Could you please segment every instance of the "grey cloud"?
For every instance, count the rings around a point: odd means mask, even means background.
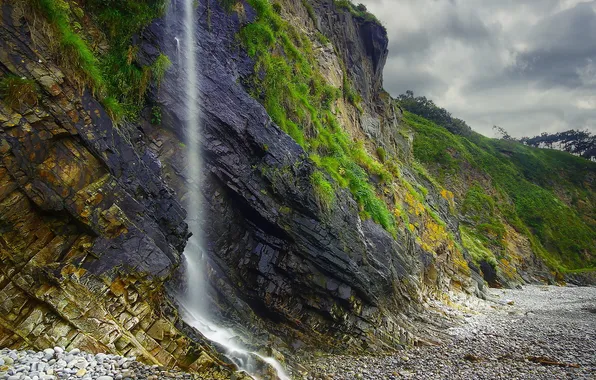
[[[596,128],[596,1],[565,0],[360,0],[387,26],[390,40],[390,55],[385,71],[385,88],[395,96],[411,89],[417,94],[429,97],[480,132],[492,137],[492,124],[501,125],[516,136],[538,134],[542,132],[574,128]]]
[[[531,32],[535,46],[533,50],[520,54],[516,65],[511,72],[521,79],[536,79],[543,87],[560,86],[565,86],[573,88],[580,87],[585,84],[580,74],[583,68],[591,63],[591,59],[596,58],[596,12],[592,6],[595,2],[580,4],[574,8],[564,11],[544,20]]]

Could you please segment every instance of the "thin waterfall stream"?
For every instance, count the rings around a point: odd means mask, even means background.
[[[208,312],[207,286],[205,272],[206,251],[204,245],[202,226],[201,173],[202,175],[201,138],[200,128],[201,124],[198,69],[200,69],[197,62],[198,51],[195,37],[197,29],[196,8],[196,0],[183,0],[184,8],[171,6],[166,17],[168,24],[179,18],[182,10],[184,27],[182,38],[175,37],[175,44],[179,78],[184,84],[186,113],[185,118],[187,157],[186,173],[190,188],[186,205],[188,214],[187,221],[192,236],[188,242],[184,254],[186,273],[186,293],[179,296],[179,300],[183,307],[183,317],[186,322],[197,329],[208,339],[224,348],[226,356],[241,369],[256,379],[257,359],[273,367],[281,380],[289,380],[289,377],[280,363],[274,359],[249,351],[237,343],[238,335],[233,330],[219,326]]]

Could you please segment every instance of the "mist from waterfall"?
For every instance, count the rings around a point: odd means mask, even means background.
[[[247,350],[238,343],[238,336],[233,330],[219,326],[208,313],[208,306],[206,272],[206,253],[202,232],[203,214],[201,187],[202,170],[203,166],[201,154],[201,122],[198,72],[200,68],[197,62],[198,51],[195,37],[197,28],[196,13],[196,0],[177,0],[185,2],[183,8],[173,0],[166,15],[166,28],[171,31],[176,22],[180,20],[180,13],[183,12],[183,35],[174,37],[176,63],[179,83],[183,82],[185,109],[186,109],[185,142],[187,149],[187,158],[186,173],[189,189],[186,200],[187,220],[192,237],[188,241],[184,254],[186,273],[186,293],[179,296],[179,300],[183,307],[182,311],[185,322],[199,330],[206,338],[224,348],[224,354],[241,369],[245,371],[256,379],[257,358],[273,367],[282,380],[289,379],[281,364],[272,358],[268,358]]]

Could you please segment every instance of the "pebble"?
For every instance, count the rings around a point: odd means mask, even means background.
[[[396,355],[382,356],[342,356],[332,355],[303,361],[304,379],[319,380],[359,379],[368,380],[387,379],[392,380],[405,378],[414,379],[545,379],[596,379],[596,362],[594,354],[596,350],[596,287],[562,287],[538,285],[529,285],[520,290],[490,289],[491,301],[481,301],[471,310],[453,312],[455,327],[446,328],[442,345],[413,347]],[[571,365],[575,367],[564,367],[553,365],[541,365],[528,360],[532,358],[545,358],[564,365]]]
[[[76,348],[66,352],[63,347],[45,348],[41,352],[29,351],[19,351],[7,349],[0,349],[0,380],[92,380],[171,379],[178,379],[189,380],[193,379],[192,375],[183,372],[171,371],[165,371],[157,366],[149,366],[136,361],[135,357],[127,358],[115,355],[100,353],[96,355],[82,351]]]

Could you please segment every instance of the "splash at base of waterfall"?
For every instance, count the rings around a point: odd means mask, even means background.
[[[258,360],[262,361],[274,369],[279,379],[284,380],[290,380],[290,378],[281,364],[273,358],[263,356],[257,353],[246,350],[238,343],[239,337],[233,330],[221,327],[214,323],[204,318],[201,314],[193,313],[193,311],[187,309],[185,314],[182,315],[185,322],[199,331],[209,340],[224,348],[226,357],[237,366],[239,370],[244,371],[256,380],[260,380],[256,374],[258,371]]]
[[[206,338],[223,348],[223,353],[232,363],[255,379],[260,379],[257,375],[259,367],[259,361],[263,362],[272,367],[280,380],[289,380],[290,378],[277,360],[247,350],[238,343],[240,336],[230,329],[222,327],[212,321],[208,313],[208,303],[205,292],[206,285],[205,272],[205,257],[199,241],[194,235],[189,241],[184,253],[185,267],[186,293],[180,295],[179,300],[183,307],[182,313],[183,319],[187,324],[195,328]]]

